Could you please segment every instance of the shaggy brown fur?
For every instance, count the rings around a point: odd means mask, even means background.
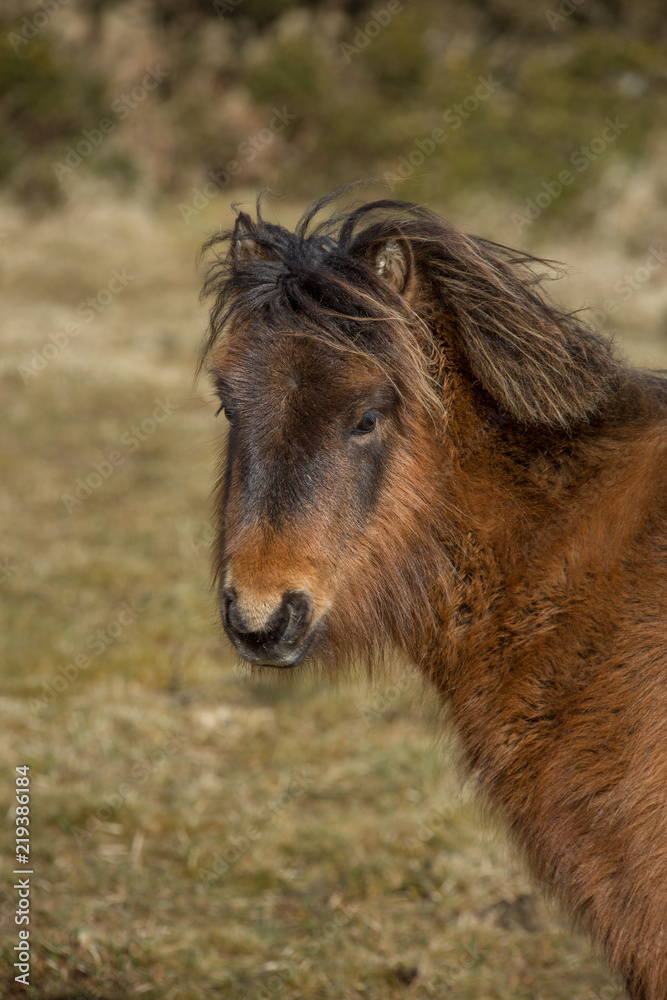
[[[212,260],[204,291],[214,296],[211,331],[203,353],[231,425],[216,504],[219,527],[215,558],[223,624],[242,656],[257,665],[339,664],[400,649],[414,661],[448,704],[465,763],[489,803],[501,813],[539,880],[552,889],[603,949],[634,1000],[667,998],[667,460],[667,382],[619,362],[606,339],[548,303],[537,288],[539,261],[458,231],[420,207],[391,201],[368,204],[314,226],[324,199],[292,232],[242,213],[233,232],[213,237],[206,249],[230,248]]]

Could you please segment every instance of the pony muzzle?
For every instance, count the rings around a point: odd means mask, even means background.
[[[253,665],[289,668],[297,666],[305,658],[313,636],[313,605],[310,595],[303,591],[287,591],[273,606],[263,603],[261,612],[249,607],[241,599],[235,587],[224,587],[221,598],[221,619],[227,635],[242,658]]]

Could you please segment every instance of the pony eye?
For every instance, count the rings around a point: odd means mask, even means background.
[[[377,423],[378,415],[375,411],[367,411],[363,416],[357,425],[352,431],[353,434],[360,435],[368,434],[373,431]]]
[[[226,404],[222,403],[218,409],[215,414],[216,418],[222,411],[230,424],[233,423],[233,414],[229,407]]]

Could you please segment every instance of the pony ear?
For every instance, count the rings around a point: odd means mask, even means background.
[[[407,296],[413,288],[415,272],[413,254],[408,240],[398,236],[379,242],[371,243],[366,252],[366,258],[368,262],[378,275],[391,286],[393,290],[402,295]]]
[[[231,256],[236,263],[258,259],[268,259],[266,248],[257,240],[257,232],[250,216],[244,212],[240,212],[237,217],[232,234],[231,243]]]

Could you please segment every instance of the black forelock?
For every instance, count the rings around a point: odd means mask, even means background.
[[[295,317],[319,329],[357,338],[364,321],[391,319],[406,312],[400,298],[376,274],[366,257],[367,249],[374,243],[399,233],[397,221],[380,220],[368,225],[361,235],[354,232],[356,224],[370,213],[391,206],[394,212],[400,207],[415,208],[398,202],[377,202],[363,205],[355,210],[334,215],[314,226],[315,216],[334,199],[329,195],[315,203],[300,220],[293,232],[262,217],[259,203],[255,220],[245,213],[238,214],[244,225],[240,239],[233,230],[215,234],[204,244],[201,253],[208,257],[209,265],[202,296],[214,298],[209,338],[204,348],[205,354],[234,320],[260,316],[272,329],[285,329],[294,323]],[[239,238],[242,245],[235,253],[234,243]],[[247,242],[248,252],[241,252]]]
[[[538,286],[542,278],[554,275],[553,263],[463,233],[422,206],[387,199],[361,204],[316,221],[318,215],[341,195],[341,189],[319,200],[307,210],[293,231],[263,219],[259,202],[255,218],[240,212],[235,229],[213,235],[202,248],[209,265],[202,294],[213,299],[209,333],[202,350],[200,368],[218,342],[239,323],[263,324],[271,333],[311,333],[335,348],[363,353],[373,364],[379,364],[395,383],[401,381],[429,408],[443,406],[437,388],[444,341],[423,307],[437,310],[440,322],[450,331],[469,377],[521,424],[541,424],[568,430],[617,404],[621,387],[627,387],[630,407],[647,389],[615,355],[608,339],[547,299]],[[375,270],[376,249],[398,240],[409,246],[423,299],[413,307]]]
[[[214,347],[236,328],[250,323],[256,331],[309,335],[337,350],[361,354],[388,377],[397,389],[412,358],[411,388],[431,407],[435,402],[422,348],[413,328],[416,318],[401,296],[379,277],[368,257],[369,248],[400,234],[402,209],[416,208],[399,202],[375,202],[329,216],[316,224],[315,216],[337,196],[336,192],[310,206],[293,231],[263,219],[259,202],[255,219],[241,211],[235,229],[213,235],[201,249],[209,264],[202,295],[213,299],[209,332],[201,353],[200,369]]]

